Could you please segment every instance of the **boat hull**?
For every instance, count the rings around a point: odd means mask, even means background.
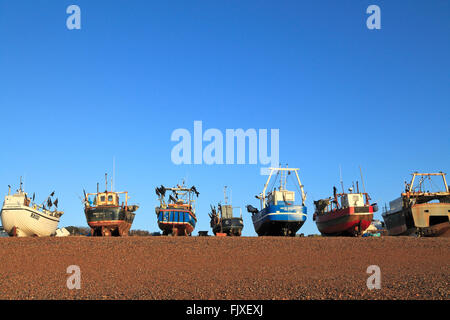
[[[228,235],[229,236],[241,236],[242,231],[243,227],[243,222],[242,218],[237,217],[233,217],[233,218],[222,219],[220,223],[216,225],[212,228],[214,234],[220,233],[224,233]]]
[[[296,232],[302,227],[306,220],[307,207],[303,206],[299,206],[284,204],[278,204],[276,205],[272,204],[252,216],[255,232],[260,236],[295,236]]]
[[[389,235],[394,236],[410,235],[431,236],[439,236],[445,233],[450,229],[450,225],[449,221],[450,217],[450,203],[425,203],[413,205],[409,208],[404,208],[398,211],[382,215]]]
[[[103,207],[99,206],[97,207],[90,207],[85,209],[85,213],[88,225],[91,227],[91,234],[94,236],[127,236],[133,222],[136,213],[129,211],[122,207]]]
[[[370,226],[373,218],[373,206],[365,206],[363,207],[352,207],[335,210],[324,214],[316,215],[315,218],[317,227],[323,236],[358,236]]]
[[[4,230],[11,236],[23,237],[32,236],[37,236],[42,237],[54,235],[56,231],[59,221],[59,217],[55,216],[51,213],[46,213],[24,205],[19,205],[15,206],[4,206],[1,212],[1,219]]]
[[[157,207],[155,210],[157,215],[158,223],[158,227],[163,231],[163,235],[184,236],[190,236],[195,228],[196,222],[196,218],[192,211],[185,210],[181,210],[172,208],[166,209],[161,208]]]

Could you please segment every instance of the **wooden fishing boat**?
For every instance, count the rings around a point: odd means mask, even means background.
[[[55,192],[51,193],[47,200],[40,204],[35,204],[35,194],[31,199],[23,189],[22,181],[20,181],[20,187],[15,194],[11,194],[11,187],[9,186],[8,194],[5,198],[1,212],[1,221],[5,232],[11,236],[23,237],[32,236],[51,236],[55,235],[58,224],[63,212],[58,210],[58,199],[52,200]]]
[[[156,207],[155,210],[157,216],[158,224],[164,235],[181,236],[191,236],[196,224],[197,220],[195,213],[195,197],[198,197],[199,193],[194,185],[190,188],[185,187],[184,184],[171,188],[167,188],[162,185],[154,189],[160,201],[160,206]],[[168,198],[167,203],[165,197],[168,191],[172,191]]]
[[[84,209],[87,222],[91,229],[91,236],[127,236],[133,222],[135,215],[135,213],[139,207],[138,205],[128,205],[129,196],[127,191],[119,192],[112,191],[112,183],[110,192],[107,189],[107,176],[105,173],[105,192],[99,192],[98,183],[97,185],[97,193],[88,193],[84,192]]]

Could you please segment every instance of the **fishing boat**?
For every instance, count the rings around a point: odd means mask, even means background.
[[[84,195],[84,209],[87,222],[91,230],[91,236],[127,236],[135,217],[136,210],[140,207],[137,205],[128,205],[129,196],[127,191],[117,192],[113,191],[112,182],[110,190],[108,192],[107,180],[107,176],[105,173],[105,192],[99,192],[99,187],[97,183],[97,193],[86,193],[83,189]]]
[[[199,193],[194,185],[190,188],[185,187],[183,182],[182,184],[172,188],[167,188],[162,185],[160,187],[156,187],[155,190],[160,202],[160,206],[156,207],[155,210],[157,216],[158,224],[164,235],[181,236],[191,236],[196,224],[197,220],[195,213],[195,198],[198,197]],[[165,197],[168,191],[171,192],[166,203]]]
[[[262,192],[255,197],[260,200],[261,210],[247,204],[247,211],[252,214],[252,219],[256,233],[260,236],[295,236],[296,232],[299,230],[306,220],[307,214],[307,209],[305,205],[306,196],[298,174],[298,168],[270,168],[270,173]],[[287,178],[291,176],[291,172],[295,174],[301,196],[301,204],[295,205],[295,191],[291,191],[286,189]],[[270,181],[275,172],[276,173],[275,182],[279,176],[280,180],[278,189],[271,187],[266,196],[266,191]]]
[[[227,191],[226,193],[227,188],[225,185],[224,190],[224,204],[218,203],[218,213],[216,207],[211,205],[210,221],[210,225],[215,235],[222,234],[229,236],[240,236],[242,232],[243,226],[242,212],[240,207],[234,207],[228,203]],[[240,216],[236,217],[233,216],[233,209],[240,209]]]
[[[34,203],[35,197],[34,193],[31,199],[23,189],[23,184],[21,179],[19,189],[13,194],[11,194],[11,186],[8,186],[8,194],[5,198],[1,212],[1,219],[4,230],[8,235],[20,237],[35,236],[42,237],[55,235],[58,224],[63,212],[58,210],[58,199],[53,200],[54,192],[41,204]]]
[[[326,199],[322,199],[314,201],[315,211],[313,219],[316,223],[318,229],[323,236],[360,236],[371,224],[373,217],[373,213],[378,210],[377,203],[369,204],[370,198],[367,192],[359,192],[358,182],[357,189],[354,193],[353,188],[349,188],[347,193],[337,193],[336,187],[333,187],[333,196]]]
[[[405,191],[401,193],[400,197],[394,200],[389,203],[389,210],[386,208],[382,215],[389,235],[395,236],[404,235],[427,236],[438,236],[447,233],[450,228],[449,218],[450,216],[450,191],[446,182],[445,173],[441,172],[437,173],[422,173],[414,172],[410,183],[405,183]],[[441,177],[443,184],[440,188],[435,184],[434,177]]]

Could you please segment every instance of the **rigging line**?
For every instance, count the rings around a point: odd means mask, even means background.
[[[296,186],[299,196],[302,197],[302,194],[300,186],[299,186],[297,181],[297,184],[293,177],[290,179],[294,180],[293,184]],[[290,174],[288,177],[289,179]]]
[[[269,189],[269,191],[272,191],[274,186],[274,185],[278,179],[279,173],[279,171],[278,171],[276,176],[274,180],[273,180],[271,185]]]
[[[434,186],[435,190],[435,192],[439,192],[439,188],[438,186],[434,184],[434,182],[431,177],[432,176],[428,176],[430,185],[432,188],[431,188],[432,190]]]

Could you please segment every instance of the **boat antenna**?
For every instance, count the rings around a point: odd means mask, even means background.
[[[284,189],[286,189],[287,182],[287,178],[290,173],[288,170],[285,174],[284,181]],[[286,162],[286,168],[288,168],[288,164]]]
[[[283,179],[283,172],[284,171],[280,170],[280,190],[281,190],[283,186],[283,181],[282,183]]]
[[[227,186],[224,186],[224,201],[226,206],[228,204],[228,200],[226,192]]]
[[[363,187],[364,194],[365,192],[366,194],[365,187],[362,173],[361,166],[359,166],[362,183]]]
[[[115,158],[113,155],[113,176],[111,184],[111,191],[115,192],[114,191],[115,175]]]
[[[342,190],[342,193],[346,193],[344,191],[344,187],[342,178],[342,174],[341,165],[339,165],[340,173],[340,182]]]
[[[97,193],[99,193],[99,183],[97,181]]]
[[[107,173],[105,173],[105,191],[107,191]]]

